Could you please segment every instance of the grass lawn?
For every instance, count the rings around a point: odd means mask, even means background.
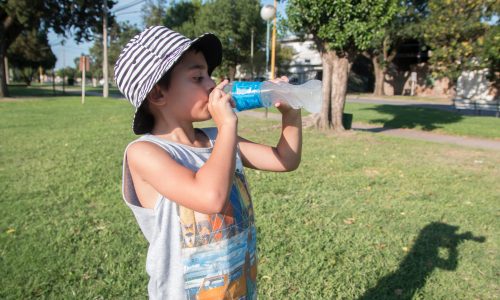
[[[498,278],[499,262],[500,153],[397,138],[361,132],[349,132],[339,136],[305,130],[303,160],[299,170],[289,173],[274,173],[246,170],[254,202],[258,232],[259,274],[259,299],[412,299],[496,299],[500,293]],[[128,142],[136,138],[131,131],[132,106],[125,101],[89,97],[84,106],[76,96],[0,103],[0,128],[2,135],[0,146],[0,188],[3,192],[0,216],[0,299],[52,298],[107,299],[147,298],[147,276],[145,271],[146,243],[131,212],[121,198],[121,172],[123,151]],[[273,144],[279,139],[279,122],[240,117],[239,134],[254,141]]]
[[[345,112],[353,113],[353,122],[360,122],[379,125],[391,128],[406,128],[437,132],[447,134],[476,137],[495,139],[500,139],[500,118],[480,116],[467,116],[452,112],[435,109],[412,106],[383,105],[375,104],[353,103],[347,102],[345,108]]]
[[[345,106],[345,113],[353,113],[353,122],[366,123],[391,128],[404,128],[435,132],[445,134],[474,137],[500,140],[500,118],[479,116],[466,116],[458,113],[436,109],[426,108],[414,106],[406,106],[388,105],[357,103],[347,102]],[[272,107],[267,110],[271,113],[280,113],[276,108]],[[265,112],[265,108],[260,108],[255,111]],[[309,114],[307,111],[303,110],[304,117]]]

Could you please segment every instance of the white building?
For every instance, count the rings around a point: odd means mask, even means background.
[[[290,81],[296,83],[302,83],[308,80],[316,78],[321,71],[322,73],[322,62],[320,54],[315,45],[314,41],[309,37],[304,40],[299,39],[297,36],[292,35],[279,40],[279,41],[282,46],[293,48],[293,57],[289,69],[281,73],[288,73]]]

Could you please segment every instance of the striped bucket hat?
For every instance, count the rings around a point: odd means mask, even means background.
[[[137,35],[126,44],[117,61],[114,69],[115,81],[119,89],[135,108],[135,112],[132,127],[134,133],[138,135],[148,133],[153,129],[154,123],[153,117],[145,108],[143,104],[146,97],[156,83],[170,70],[183,54],[193,46],[195,46],[202,51],[207,62],[209,76],[222,60],[222,46],[220,41],[214,34],[206,33],[197,38],[192,40],[164,26],[152,26]]]

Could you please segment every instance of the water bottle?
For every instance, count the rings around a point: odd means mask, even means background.
[[[295,109],[302,108],[311,113],[319,113],[322,105],[322,82],[319,80],[312,80],[300,85],[294,85],[281,81],[276,83],[268,81],[262,82],[233,82],[228,84],[224,87],[224,91],[231,94],[236,104],[235,112],[237,112],[262,107],[270,107],[274,104],[279,101],[285,102]]]

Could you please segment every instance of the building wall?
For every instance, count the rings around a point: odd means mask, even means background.
[[[287,74],[291,82],[298,83],[302,83],[306,81],[317,77],[318,71],[322,71],[322,62],[320,54],[316,49],[314,42],[310,39],[306,39],[305,41],[301,41],[295,36],[291,36],[280,40],[281,46],[291,47],[294,53],[293,58],[288,70],[280,70],[281,73]]]

